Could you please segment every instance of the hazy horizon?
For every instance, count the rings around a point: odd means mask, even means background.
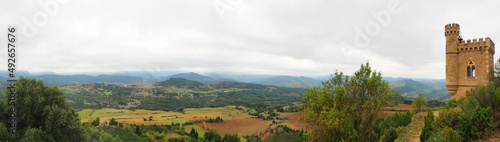
[[[60,74],[95,72],[146,71],[157,72],[167,71],[208,72],[239,72],[243,73],[300,76],[322,76],[332,74],[336,71],[351,74],[368,61],[373,69],[382,72],[383,76],[414,78],[428,78],[441,79],[445,78],[445,47],[444,26],[449,23],[459,23],[464,40],[469,39],[489,37],[495,42],[500,40],[499,20],[495,19],[500,13],[497,9],[500,3],[496,1],[462,1],[458,2],[438,1],[398,1],[394,0],[372,1],[249,1],[242,0],[236,1],[215,0],[198,1],[48,1],[53,2],[20,0],[18,1],[0,1],[0,18],[4,21],[0,25],[4,29],[13,25],[19,28],[19,47],[17,51],[18,64],[17,69],[33,72],[54,72]],[[7,54],[0,54],[0,58],[7,58]],[[6,30],[0,37],[6,39]],[[6,69],[6,65],[0,68]]]

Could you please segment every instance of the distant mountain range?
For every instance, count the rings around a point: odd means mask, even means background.
[[[97,73],[93,73],[74,75],[62,75],[51,72],[35,73],[30,73],[26,71],[16,71],[16,76],[23,76],[40,80],[42,80],[48,85],[68,85],[87,84],[99,82],[114,83],[122,83],[127,84],[132,83],[149,84],[153,84],[164,81],[171,78],[183,78],[189,80],[197,81],[206,84],[213,84],[224,82],[241,82],[294,88],[307,88],[315,86],[320,86],[322,80],[326,80],[330,78],[330,76],[313,77],[308,77],[261,75],[230,73],[211,73],[204,75],[192,72],[185,73],[172,71],[159,72],[133,71],[104,74],[97,75]],[[405,78],[383,77],[394,89],[398,89],[403,97],[413,98],[419,95],[423,96],[427,100],[435,99],[445,101],[450,99],[450,97],[445,86],[445,79]],[[0,83],[9,79],[8,75],[8,71],[0,71]]]
[[[189,80],[198,81],[207,84],[213,84],[221,82],[234,82],[235,80],[223,78],[214,78],[201,75],[193,72],[188,72],[190,73],[182,73],[176,74],[169,76],[166,78],[164,79],[175,78],[184,78]]]
[[[307,77],[300,76],[302,77],[286,76],[274,76],[276,77],[272,77],[265,79],[257,81],[253,81],[252,83],[261,84],[278,86],[283,87],[302,88],[307,88],[321,85],[321,82],[322,81]]]
[[[446,101],[450,99],[451,97],[448,92],[448,91],[445,86],[445,81],[444,79],[438,80],[424,80],[416,81],[412,79],[401,79],[403,80],[392,81],[390,82],[391,88],[399,90],[402,96],[408,98],[414,98],[420,96],[424,97],[427,100],[437,100]]]

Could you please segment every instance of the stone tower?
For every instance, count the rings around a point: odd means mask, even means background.
[[[489,37],[470,40],[470,39],[466,41],[461,38],[460,28],[459,24],[454,23],[445,25],[446,49],[446,86],[452,98],[457,100],[466,95],[465,93],[479,84],[486,85],[489,80],[488,76],[491,69],[493,71],[493,56],[495,52],[495,45]]]

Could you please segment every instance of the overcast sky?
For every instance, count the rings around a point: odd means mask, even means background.
[[[373,69],[381,71],[384,76],[420,78],[445,78],[445,47],[444,26],[449,23],[460,23],[463,39],[489,37],[495,42],[500,43],[500,1],[438,1],[432,0],[404,1],[390,0],[368,1],[298,0],[153,0],[63,0],[2,0],[0,4],[0,28],[1,47],[6,49],[7,26],[16,25],[19,30],[18,69],[33,72],[41,72],[50,71],[58,73],[85,72],[150,71],[235,72],[263,74],[313,76],[333,74],[336,70],[350,74],[359,69],[360,65],[368,60]],[[7,59],[6,50],[0,50],[5,52],[0,58]],[[6,61],[1,68],[7,69]]]

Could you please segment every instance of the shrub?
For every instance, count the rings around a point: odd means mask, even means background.
[[[398,135],[396,131],[393,127],[388,128],[390,129],[385,130],[385,131],[381,138],[380,139],[381,142],[391,142],[395,140],[396,138],[397,140]]]
[[[424,98],[420,96],[416,98],[413,101],[412,106],[417,110],[415,111],[419,112],[428,105]]]
[[[109,122],[109,125],[115,125],[115,126],[119,123],[114,119],[116,118],[111,118]]]
[[[457,142],[461,141],[460,137],[457,132],[452,129],[452,128],[445,126],[439,132],[431,134],[428,140],[428,142]]]
[[[431,107],[441,107],[446,105],[447,104],[443,102],[438,100],[429,100],[431,101],[427,101],[428,106]]]
[[[93,120],[91,124],[94,126],[99,126],[100,120],[100,118],[98,117],[94,120]]]
[[[383,136],[391,134],[390,132],[387,132],[387,130],[392,129],[394,129],[396,133],[395,134],[397,138],[397,132],[396,127],[400,132],[401,130],[399,129],[404,129],[407,125],[411,123],[412,117],[414,114],[409,111],[407,111],[403,113],[396,113],[385,118],[384,120],[380,119],[375,123],[375,128],[374,132],[376,133],[376,137],[377,141],[379,138],[380,140],[384,139],[388,140],[392,138],[386,137]]]
[[[164,137],[164,133],[162,132],[163,133],[155,132],[154,135],[155,138],[158,139],[162,139]]]
[[[434,116],[433,111],[429,111],[425,117],[424,118],[424,123],[425,123],[420,136],[421,141],[426,141],[430,136],[433,132],[433,129],[432,124],[434,121]]]
[[[445,125],[454,129],[458,129],[459,123],[460,125],[460,121],[459,117],[462,112],[462,109],[459,107],[454,107],[456,108],[451,108],[440,112],[438,117],[436,120],[436,125],[437,123],[438,127],[442,127]],[[439,125],[442,124],[444,125]]]
[[[493,123],[493,112],[490,107],[486,108],[481,108],[483,107],[477,106],[470,114],[468,111],[464,111],[459,117],[461,123],[459,126],[458,132],[461,136],[462,138],[466,140],[477,139],[489,134],[494,127],[497,125]],[[478,132],[482,132],[483,133],[478,133]]]
[[[467,98],[471,104],[469,105],[476,106],[480,106],[484,108],[490,107],[494,109],[498,109],[500,105],[500,88],[496,88],[494,84],[490,82],[487,86],[481,85],[476,86],[473,90],[467,92],[466,95]]]
[[[457,107],[461,105],[461,103],[459,101],[452,99],[446,104],[445,108],[448,109]]]

